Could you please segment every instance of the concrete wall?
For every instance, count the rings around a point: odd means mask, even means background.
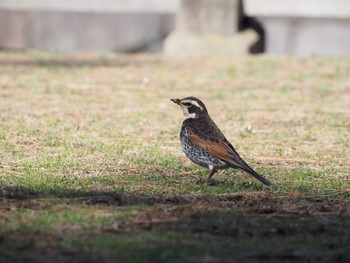
[[[266,39],[266,52],[272,54],[291,54],[300,56],[317,55],[342,56],[346,56],[350,57],[350,19],[344,19],[316,18],[312,19],[308,18],[294,18],[282,17],[268,18],[264,17],[259,20],[265,25]]]
[[[266,36],[266,52],[270,54],[289,54],[302,56],[313,55],[340,56],[345,56],[350,57],[350,0],[244,0],[245,12],[250,16],[256,17],[264,25]]]
[[[0,0],[0,9],[5,10],[39,11],[57,11],[74,12],[117,13],[168,13],[175,13],[179,7],[181,0],[111,0]]]
[[[175,28],[175,17],[179,4],[179,0],[90,0],[62,0],[58,1],[48,0],[0,0],[0,48],[20,49],[31,48],[68,52],[80,50],[87,51],[110,52],[161,51],[163,40]]]

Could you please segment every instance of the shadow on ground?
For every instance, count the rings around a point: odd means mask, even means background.
[[[285,262],[295,261],[346,262],[349,258],[350,229],[349,204],[341,200],[325,198],[306,198],[286,196],[278,196],[274,193],[258,192],[211,195],[192,194],[172,195],[129,193],[110,191],[91,191],[79,192],[75,190],[65,189],[61,194],[48,196],[45,192],[35,192],[24,187],[2,187],[0,191],[3,219],[11,218],[11,214],[20,211],[38,216],[29,216],[34,220],[43,221],[41,213],[56,215],[59,219],[62,213],[77,213],[81,210],[103,215],[103,220],[97,218],[79,217],[73,220],[64,218],[43,231],[39,226],[37,230],[27,229],[25,221],[20,222],[17,230],[2,229],[0,239],[3,246],[0,255],[9,262],[18,262],[18,255],[29,261],[44,262],[50,258],[50,253],[55,253],[57,262],[65,262],[72,260],[80,262],[99,262],[117,258],[122,262],[180,262],[202,262],[204,252],[209,254],[213,262],[231,262],[233,257],[240,262],[262,261]],[[168,253],[165,258],[161,258],[162,253]],[[85,226],[77,228],[77,222]],[[142,257],[136,257],[136,253],[141,253]],[[69,244],[61,247],[61,242]],[[15,260],[7,260],[13,256]],[[117,216],[121,211],[123,216]]]

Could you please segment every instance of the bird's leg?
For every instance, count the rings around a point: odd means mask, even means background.
[[[208,176],[207,181],[209,181],[212,177],[212,176],[218,171],[214,169],[210,169],[210,172]]]

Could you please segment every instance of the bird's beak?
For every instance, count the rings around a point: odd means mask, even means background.
[[[179,99],[170,99],[171,101],[179,105],[180,105],[181,100]]]

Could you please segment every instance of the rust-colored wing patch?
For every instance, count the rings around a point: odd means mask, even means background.
[[[190,141],[199,147],[207,151],[214,156],[222,160],[232,163],[234,156],[230,148],[227,147],[225,143],[221,140],[218,141],[220,142],[216,142],[211,140],[206,140],[199,137],[199,136],[189,132],[188,137]]]
[[[226,139],[220,131],[220,133],[217,140],[211,139],[212,138],[203,132],[203,138],[194,132],[193,132],[191,128],[187,127],[186,129],[187,135],[190,141],[194,144],[200,148],[205,150],[215,157],[232,165],[232,167],[240,169],[245,171],[266,185],[272,184],[266,179],[262,176],[256,172],[242,159],[230,143]],[[198,133],[202,132],[199,130]],[[212,133],[208,135],[213,135]],[[215,136],[212,136],[213,139]]]

